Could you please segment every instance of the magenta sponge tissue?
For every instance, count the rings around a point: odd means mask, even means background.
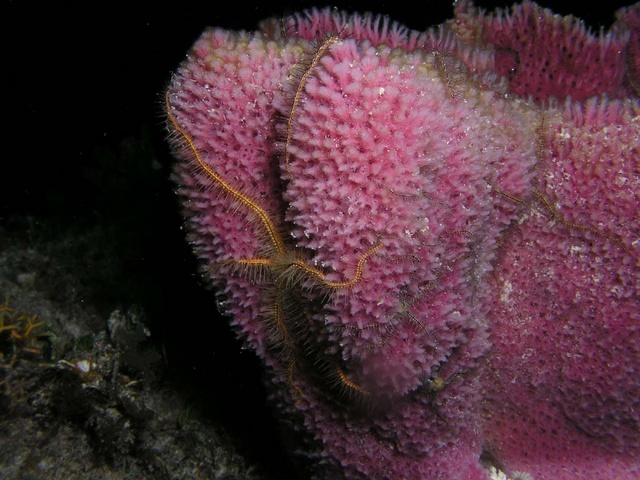
[[[414,32],[384,17],[312,9],[286,18],[266,20],[255,33],[209,29],[201,36],[174,75],[166,93],[167,118],[176,157],[175,177],[188,226],[188,237],[223,308],[247,346],[261,358],[275,411],[293,427],[301,469],[309,478],[418,479],[484,479],[500,470],[511,479],[631,479],[640,476],[640,226],[640,107],[638,103],[639,4],[621,10],[610,32],[595,37],[575,18],[557,16],[529,2],[489,15],[465,1],[456,3],[454,20],[425,32]],[[534,45],[546,36],[557,40],[541,49]]]

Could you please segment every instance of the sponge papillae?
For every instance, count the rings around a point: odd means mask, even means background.
[[[426,33],[413,32],[382,17],[310,10],[281,21],[266,21],[255,34],[211,29],[202,35],[174,76],[167,92],[167,113],[178,161],[175,172],[193,247],[235,328],[266,365],[273,402],[304,442],[298,451],[315,478],[487,478],[487,462],[508,472],[523,471],[540,478],[637,478],[640,431],[638,415],[640,348],[638,230],[640,132],[631,49],[638,35],[628,27],[638,16],[638,5],[621,11],[614,33],[594,37],[575,19],[560,19],[528,2],[497,18],[475,10],[469,2],[458,2],[455,20]],[[584,67],[563,69],[567,50],[546,50],[536,59],[526,40],[542,35],[580,37],[589,48]],[[533,75],[542,61],[554,73]],[[572,91],[570,75],[577,75],[583,82]],[[506,69],[508,55],[519,61]]]

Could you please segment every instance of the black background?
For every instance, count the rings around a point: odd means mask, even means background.
[[[316,6],[331,6],[349,11],[383,13],[413,29],[422,30],[452,18],[452,1],[390,2],[354,1],[327,3],[293,0],[280,2],[157,2],[153,5],[88,2],[77,8],[57,3],[3,2],[1,15],[3,48],[1,124],[4,132],[0,160],[0,225],[9,233],[26,222],[51,226],[58,232],[78,232],[78,228],[104,227],[117,274],[112,283],[102,284],[94,301],[108,308],[142,305],[147,313],[153,336],[166,354],[173,381],[197,395],[209,406],[211,420],[222,422],[231,433],[242,439],[242,452],[276,472],[284,461],[271,439],[275,428],[269,417],[257,362],[252,354],[243,350],[224,320],[217,317],[213,296],[197,273],[197,265],[184,241],[178,206],[169,177],[172,162],[166,142],[162,112],[163,91],[171,73],[206,26],[253,30],[261,19]],[[538,3],[560,14],[575,14],[595,30],[610,26],[616,10],[632,1],[584,2],[555,2],[550,0]],[[509,6],[513,2],[478,0],[475,4],[489,10]]]

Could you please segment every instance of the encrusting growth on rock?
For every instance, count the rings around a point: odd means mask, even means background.
[[[45,325],[44,321],[38,319],[37,315],[17,313],[10,305],[8,296],[6,297],[3,304],[0,304],[0,399],[5,400],[10,404],[19,399],[22,388],[20,384],[20,363],[30,363],[36,366],[43,360],[43,354],[41,346],[38,342],[38,337]]]

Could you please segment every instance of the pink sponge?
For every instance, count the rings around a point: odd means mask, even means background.
[[[628,88],[636,97],[640,97],[640,2],[625,8],[620,9],[616,14],[617,20],[616,25],[621,31],[628,32],[629,40],[626,50],[627,60],[627,82]]]
[[[538,478],[637,478],[640,438],[638,397],[640,271],[638,230],[640,133],[638,101],[595,98],[558,104],[549,97],[621,96],[634,90],[626,60],[636,58],[628,27],[636,21],[634,8],[621,12],[616,32],[596,39],[574,20],[560,20],[527,1],[507,16],[488,17],[459,1],[454,22],[427,32],[413,32],[382,17],[311,10],[281,21],[265,20],[261,31],[249,34],[212,29],[204,33],[173,77],[167,92],[167,116],[178,161],[175,172],[192,246],[240,336],[265,364],[271,400],[297,442],[296,454],[315,478],[399,479],[403,478],[484,479],[488,462],[515,476],[519,470]],[[567,64],[569,46],[583,42],[584,64]],[[552,38],[567,51],[529,48],[543,37]],[[519,59],[517,68],[505,66],[508,57]]]
[[[513,217],[515,208],[502,198],[491,195],[490,184],[522,194],[527,184],[536,146],[533,136],[522,142],[521,132],[535,127],[535,118],[529,109],[517,109],[489,91],[477,90],[470,85],[458,85],[460,97],[450,101],[435,56],[422,53],[397,57],[391,50],[348,39],[336,44],[322,57],[301,93],[304,99],[294,112],[295,129],[288,146],[291,158],[284,176],[288,184],[284,196],[289,205],[287,217],[298,245],[314,252],[313,261],[326,268],[332,281],[343,281],[353,276],[359,257],[379,239],[382,248],[366,262],[367,275],[345,295],[338,295],[318,316],[334,349],[339,345],[342,359],[352,364],[359,382],[374,390],[403,395],[420,387],[431,370],[446,360],[479,317],[471,297],[481,294],[469,289],[466,283],[470,275],[484,276],[489,268],[482,254]],[[484,149],[461,149],[451,138],[464,139]],[[518,180],[516,185],[503,185],[502,170]],[[435,330],[442,332],[434,343]],[[428,217],[418,214],[429,210]],[[480,112],[484,120],[478,125]]]
[[[593,100],[583,105],[573,104],[546,112],[544,156],[539,165],[534,199],[525,221],[509,232],[496,264],[494,307],[490,319],[493,347],[485,380],[488,408],[487,443],[498,458],[509,458],[510,469],[527,471],[537,478],[571,479],[576,478],[638,478],[638,468],[631,459],[640,452],[640,384],[636,375],[640,361],[640,262],[638,258],[638,209],[640,194],[637,185],[639,138],[637,120],[640,110],[637,103],[610,102]]]
[[[280,49],[257,36],[231,35],[211,30],[195,46],[189,62],[176,74],[168,93],[169,116],[184,162],[177,170],[196,251],[225,293],[225,305],[250,345],[271,368],[278,401],[290,415],[304,415],[308,439],[314,439],[309,455],[323,457],[331,469],[339,468],[344,476],[374,478],[384,457],[389,477],[412,471],[415,478],[432,476],[436,471],[463,472],[459,478],[479,478],[477,428],[467,405],[477,404],[477,360],[488,349],[482,299],[489,294],[479,280],[488,276],[495,238],[514,218],[520,207],[492,190],[498,188],[523,196],[531,181],[537,143],[534,134],[537,116],[530,107],[505,101],[501,93],[476,87],[470,80],[457,84],[454,98],[436,55],[419,52],[399,56],[388,47],[347,39],[309,51],[292,38]],[[287,83],[283,65],[313,64],[313,76],[306,76],[305,66],[298,80]],[[275,131],[279,131],[280,174],[286,187],[280,195],[273,166]],[[380,439],[367,439],[363,450],[348,448],[356,435],[366,438],[373,427]],[[374,423],[359,410],[362,403],[384,412]],[[438,457],[409,460],[425,451],[439,451]],[[261,64],[259,74],[243,66]],[[475,148],[461,148],[462,140]],[[345,404],[335,410],[336,399]],[[269,123],[283,117],[281,125]]]
[[[626,48],[631,35],[637,37],[637,32],[632,34],[633,28],[614,28],[610,32],[597,35],[590,32],[579,19],[569,16],[563,17],[528,1],[513,6],[510,12],[499,11],[494,15],[481,14],[467,1],[461,1],[456,7],[456,13],[462,24],[467,23],[466,29],[480,32],[478,41],[492,46],[495,53],[495,71],[509,79],[510,90],[518,95],[531,96],[538,101],[552,98],[563,99],[569,96],[575,100],[584,100],[592,96],[604,93],[613,98],[624,97],[631,93],[626,85]],[[638,4],[626,14],[630,18],[637,14]]]

